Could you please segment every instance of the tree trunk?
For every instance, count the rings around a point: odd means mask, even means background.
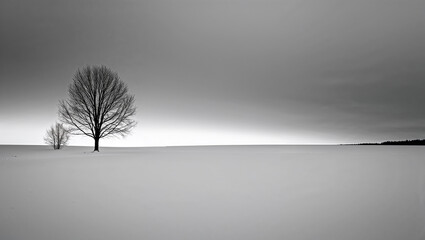
[[[97,136],[95,139],[94,137],[95,142],[94,151],[100,152],[99,151],[99,139]]]

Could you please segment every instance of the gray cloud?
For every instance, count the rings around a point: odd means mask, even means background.
[[[425,112],[421,106],[425,86],[423,65],[425,58],[424,2],[419,0],[301,1],[197,1],[193,0],[177,1],[166,0],[148,1],[90,1],[5,1],[1,3],[1,77],[0,104],[2,113],[12,116],[26,109],[42,108],[41,114],[51,114],[59,98],[64,97],[68,83],[76,69],[87,64],[105,64],[117,71],[136,96],[139,109],[138,120],[143,123],[155,122],[174,127],[178,123],[256,131],[282,135],[283,140],[288,133],[298,132],[301,136],[326,135],[322,142],[373,140],[392,138],[410,138],[424,136]]]

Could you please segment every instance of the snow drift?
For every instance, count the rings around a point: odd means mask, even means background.
[[[204,147],[130,148],[103,148],[101,153],[91,153],[91,148],[79,147],[68,147],[59,151],[55,151],[46,146],[0,146],[0,240],[62,240],[171,239],[193,240],[206,239],[248,239],[356,240],[360,239],[387,240],[425,240],[425,147],[354,146],[238,146]]]

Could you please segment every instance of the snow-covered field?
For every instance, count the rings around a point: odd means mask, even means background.
[[[101,153],[92,153],[89,147],[68,147],[59,151],[52,150],[46,146],[0,146],[0,240],[119,240],[181,239],[186,240],[223,239],[350,240],[425,240],[425,147],[367,146],[249,146],[142,148],[101,148]]]

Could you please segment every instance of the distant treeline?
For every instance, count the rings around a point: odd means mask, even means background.
[[[425,139],[415,139],[417,140],[412,140],[394,141],[387,141],[379,143],[361,143],[356,145],[425,145]]]

